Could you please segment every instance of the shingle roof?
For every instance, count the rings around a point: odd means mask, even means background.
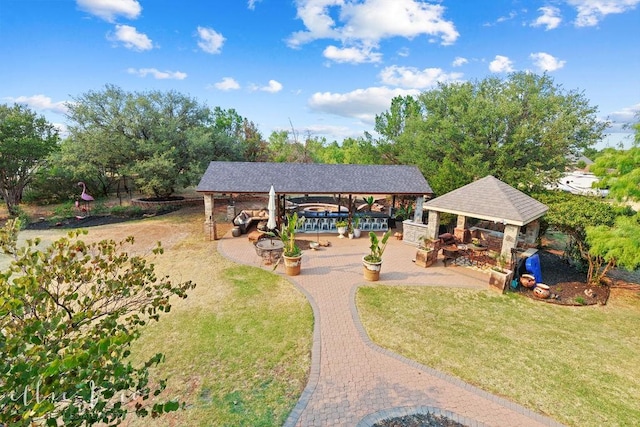
[[[534,199],[494,177],[490,175],[436,198],[425,203],[426,209],[466,216],[476,218],[523,226],[547,213],[548,207]]]
[[[433,191],[419,169],[413,166],[395,165],[359,165],[246,162],[225,162],[215,161],[210,163],[197,188],[198,192],[217,193],[267,193],[272,184],[278,194],[386,194],[409,195],[431,195]]]

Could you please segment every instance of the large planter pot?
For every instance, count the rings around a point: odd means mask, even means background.
[[[285,267],[285,273],[290,276],[295,276],[300,274],[301,267],[301,263],[302,255],[297,256],[293,257],[285,256],[283,254],[283,258]]]
[[[435,261],[437,257],[437,251],[430,249],[418,249],[416,253],[415,264],[421,267],[428,267],[432,265]]]
[[[365,280],[370,281],[377,281],[379,280],[382,261],[374,263],[367,261],[363,257],[363,271]]]
[[[507,288],[507,286],[512,281],[513,271],[507,269],[503,269],[499,271],[492,269],[490,271],[489,286],[490,288],[498,291],[504,293]]]
[[[354,238],[359,238],[361,235],[361,230],[358,228],[356,228],[353,230]]]
[[[347,227],[345,226],[339,226],[341,227],[337,227],[337,231],[339,234],[338,238],[344,238],[344,234],[346,233],[347,229]]]

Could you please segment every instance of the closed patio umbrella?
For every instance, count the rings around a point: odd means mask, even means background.
[[[276,214],[276,202],[275,198],[276,196],[275,191],[273,185],[272,185],[269,192],[268,210],[269,218],[267,224],[267,229],[271,231],[277,229]]]

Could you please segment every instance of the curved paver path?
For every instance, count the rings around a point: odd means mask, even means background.
[[[393,416],[414,413],[422,408],[438,408],[441,412],[467,425],[482,426],[560,426],[556,422],[533,412],[521,406],[490,394],[450,376],[412,361],[373,344],[368,338],[358,318],[354,299],[357,286],[368,283],[363,280],[361,258],[368,252],[369,238],[349,240],[323,234],[322,239],[331,241],[331,247],[305,251],[301,274],[290,279],[308,298],[313,308],[315,321],[311,371],[309,381],[299,401],[286,422],[285,426],[369,426],[379,420]],[[456,266],[444,268],[441,264],[425,269],[414,266],[412,260],[416,249],[392,238],[385,252],[380,283],[387,285],[408,284],[459,286],[481,289],[487,288],[487,275],[470,269]],[[218,250],[225,256],[239,263],[260,266],[262,262],[245,236],[234,238],[228,234],[219,241]],[[314,240],[316,235],[298,234],[298,238]],[[275,270],[284,275],[283,266]]]

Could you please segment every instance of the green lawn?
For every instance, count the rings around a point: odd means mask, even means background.
[[[357,304],[363,324],[372,340],[380,345],[425,365],[443,371],[488,391],[504,397],[572,426],[625,426],[638,425],[640,411],[640,294],[616,293],[606,306],[570,307],[547,304],[510,294],[501,295],[488,291],[416,287],[388,287],[377,285],[360,288],[357,294]]]

